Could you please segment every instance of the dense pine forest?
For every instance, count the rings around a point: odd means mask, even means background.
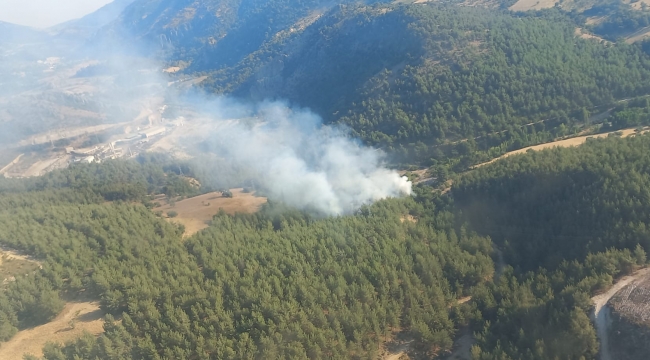
[[[18,330],[47,322],[62,309],[64,302],[81,295],[99,300],[106,314],[105,333],[97,338],[90,335],[64,345],[47,345],[45,359],[204,359],[305,358],[375,359],[385,342],[398,335],[414,339],[414,351],[429,357],[442,356],[452,349],[455,337],[469,325],[476,341],[471,351],[475,359],[595,359],[599,345],[588,316],[591,294],[610,286],[616,278],[645,265],[648,248],[646,200],[650,136],[640,135],[624,139],[614,137],[591,141],[579,148],[549,150],[513,156],[458,176],[451,192],[443,195],[424,185],[416,188],[416,197],[380,201],[349,217],[323,218],[289,209],[273,200],[254,215],[216,214],[209,228],[183,240],[183,228],[158,217],[150,209],[149,195],[176,188],[169,196],[194,195],[202,189],[169,185],[187,181],[172,172],[168,160],[158,157],[75,167],[29,181],[0,180],[0,240],[3,245],[31,254],[42,262],[42,269],[5,284],[0,292],[1,340],[9,340]],[[470,302],[459,304],[457,300],[469,296]]]
[[[316,18],[302,31],[282,32],[236,64],[230,64],[208,72],[209,78],[203,85],[210,91],[254,99],[281,98],[312,109],[323,116],[324,121],[348,125],[355,135],[366,142],[391,152],[399,161],[431,165],[439,161],[473,153],[477,150],[497,152],[542,142],[573,133],[588,123],[590,116],[604,110],[618,100],[649,94],[650,60],[640,45],[581,38],[575,34],[581,22],[556,9],[533,13],[512,13],[494,9],[462,7],[452,4],[434,4],[394,5],[381,3],[370,6],[341,6]]]
[[[621,139],[614,136],[604,139],[592,140],[577,148],[559,148],[510,157],[461,176],[452,191],[459,220],[468,222],[475,231],[494,240],[510,267],[504,274],[504,278],[491,285],[493,294],[477,298],[479,309],[484,308],[484,333],[478,337],[483,346],[494,349],[490,355],[479,358],[515,358],[534,359],[565,358],[569,359],[594,358],[598,349],[595,334],[586,315],[591,307],[590,294],[606,289],[615,279],[646,263],[646,253],[650,248],[648,241],[648,180],[650,136],[638,135],[631,138]]]
[[[412,359],[448,359],[461,335],[470,334],[472,360],[597,360],[600,342],[588,315],[594,310],[591,299],[623,276],[647,266],[650,243],[650,133],[650,41],[628,44],[620,38],[650,25],[646,5],[635,11],[632,4],[576,2],[574,12],[565,1],[552,9],[517,14],[506,10],[514,1],[483,4],[453,1],[428,4],[327,2],[315,0],[178,1],[136,0],[113,22],[90,38],[98,48],[132,35],[144,43],[156,39],[155,54],[175,69],[168,85],[201,78],[202,91],[234,97],[243,103],[279,99],[296,108],[308,108],[346,135],[387,152],[389,164],[400,169],[428,167],[410,197],[383,199],[345,216],[329,217],[292,208],[271,196],[256,214],[215,214],[204,229],[190,236],[182,225],[153,208],[162,195],[169,204],[211,191],[250,186],[263,196],[266,189],[244,169],[212,153],[207,140],[194,145],[205,153],[185,162],[149,152],[131,159],[73,166],[35,178],[11,179],[0,176],[0,247],[31,256],[38,264],[0,284],[0,346],[21,331],[50,322],[72,301],[98,301],[104,317],[104,334],[44,346],[44,360],[147,359],[378,359],[397,338],[405,342]],[[474,168],[509,151],[557,139],[613,131],[609,137],[588,140],[579,147],[526,152]],[[167,95],[160,117],[183,117],[184,93]],[[619,130],[637,128],[631,137],[621,138]],[[48,148],[46,144],[24,148],[36,152]]]
[[[451,348],[456,331],[470,320],[471,308],[455,305],[457,299],[494,276],[490,240],[455,230],[450,212],[435,213],[432,207],[407,199],[384,201],[361,210],[357,216],[320,219],[271,203],[257,215],[216,215],[210,228],[183,242],[182,228],[167,223],[142,204],[147,202],[146,194],[162,191],[175,176],[148,162],[110,162],[102,165],[80,166],[25,183],[3,180],[0,240],[3,244],[30,254],[43,261],[43,269],[7,285],[0,297],[4,341],[18,330],[46,322],[62,309],[63,300],[81,293],[101,300],[101,308],[108,314],[105,334],[98,339],[84,338],[63,348],[48,346],[44,354],[47,359],[76,358],[201,359],[300,358],[375,358],[381,344],[396,331],[407,330],[416,340],[419,351],[433,355]],[[403,219],[411,213],[418,215],[418,224]]]

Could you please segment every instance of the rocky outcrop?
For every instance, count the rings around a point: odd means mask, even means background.
[[[610,301],[608,305],[611,316],[611,325],[609,328],[609,341],[612,358],[624,360],[643,360],[650,359],[650,277],[648,276],[643,280],[635,282],[627,286],[617,293]]]

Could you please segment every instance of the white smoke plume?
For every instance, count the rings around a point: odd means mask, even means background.
[[[50,34],[38,33],[38,42],[26,48],[21,45],[32,38],[18,38],[10,43],[0,43],[0,54],[6,65],[0,71],[0,82],[5,85],[0,92],[0,147],[11,148],[15,153],[7,153],[8,162],[24,150],[20,146],[33,136],[47,136],[51,133],[64,134],[71,128],[111,124],[130,128],[128,135],[153,126],[172,128],[170,138],[183,139],[170,146],[157,148],[152,144],[153,150],[173,152],[187,144],[206,144],[209,152],[217,155],[218,161],[199,163],[206,168],[212,168],[217,175],[210,187],[243,186],[242,179],[250,180],[261,186],[263,193],[273,200],[279,200],[290,206],[327,215],[350,214],[364,205],[381,199],[411,194],[411,182],[384,166],[384,155],[381,151],[367,147],[349,137],[343,127],[323,125],[319,116],[306,109],[292,108],[281,102],[267,102],[252,104],[227,98],[201,94],[188,90],[194,75],[175,75],[163,73],[164,66],[153,59],[130,54],[129,44],[119,44],[124,48],[100,46],[75,52],[66,50],[67,46],[47,46]],[[186,154],[201,157],[205,147],[187,146]],[[188,116],[186,126],[175,127],[169,122]],[[164,115],[158,110],[168,105],[177,109],[177,113]],[[148,123],[139,114],[154,113],[161,115]],[[59,156],[44,149],[43,157]],[[61,111],[74,108],[75,112]],[[85,41],[82,36],[77,42]]]
[[[381,151],[366,147],[346,136],[345,131],[338,127],[322,126],[320,117],[307,110],[289,108],[281,102],[257,104],[257,113],[261,114],[260,122],[252,126],[237,122],[221,129],[210,136],[219,154],[252,172],[272,199],[278,199],[291,206],[314,211],[328,215],[340,215],[352,213],[363,205],[389,197],[397,197],[411,194],[411,182],[397,173],[384,167],[382,163],[383,155]]]

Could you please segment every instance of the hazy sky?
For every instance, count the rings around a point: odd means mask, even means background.
[[[0,0],[0,21],[40,28],[44,28],[61,23],[65,21],[81,17],[98,9],[113,0]]]

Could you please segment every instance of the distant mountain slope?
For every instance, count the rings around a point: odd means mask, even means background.
[[[602,37],[612,40],[624,38],[630,42],[635,42],[650,36],[650,29],[646,28],[650,25],[650,3],[646,0],[544,0],[540,1],[534,0],[517,0],[509,9],[513,11],[525,11],[538,10],[554,7],[569,14],[582,26]]]
[[[134,0],[116,20],[100,30],[90,42],[95,50],[114,49],[135,41],[134,48],[167,61],[185,61],[187,74],[210,74],[205,86],[208,90],[256,100],[271,98],[286,99],[295,104],[311,108],[323,116],[326,121],[346,124],[364,141],[408,157],[432,163],[445,157],[476,153],[477,149],[496,155],[510,148],[536,143],[577,131],[589,117],[588,113],[619,99],[650,93],[650,59],[639,47],[581,38],[576,28],[583,21],[556,8],[529,15],[479,7],[459,6],[457,2],[402,5],[388,4],[332,4],[323,0],[208,0],[200,2],[185,0]]]
[[[116,20],[129,4],[130,5],[135,0],[115,0],[112,2],[107,4],[98,10],[79,19],[72,20],[55,26],[48,29],[49,33],[54,35],[73,36],[83,35],[88,36],[92,35],[93,32],[110,23]]]
[[[234,64],[250,53],[256,50],[276,33],[284,29],[297,20],[315,10],[326,8],[333,5],[330,0],[209,0],[197,2],[193,0],[137,0],[122,13],[117,21],[103,29],[93,42],[97,43],[130,41],[134,39],[139,41],[139,46],[149,45],[148,50],[163,51],[167,57],[193,60],[193,69],[202,70]]]
[[[640,48],[623,44],[609,45],[593,40],[579,39],[575,33],[575,23],[557,10],[530,16],[516,16],[498,11],[432,4],[398,6],[384,5],[341,7],[328,12],[301,31],[278,33],[275,37],[235,66],[214,71],[207,86],[210,90],[256,99],[283,98],[318,111],[328,122],[341,122],[350,126],[358,136],[370,143],[429,160],[437,150],[432,146],[469,137],[485,136],[480,144],[462,143],[467,148],[451,150],[469,153],[478,147],[504,147],[556,135],[549,131],[562,123],[568,129],[584,120],[584,112],[577,111],[603,105],[620,98],[650,93],[650,59]],[[521,126],[550,117],[558,120],[535,127]]]
[[[35,29],[28,27],[9,23],[0,21],[0,45],[11,43],[25,43],[40,40],[44,35],[43,33]]]

